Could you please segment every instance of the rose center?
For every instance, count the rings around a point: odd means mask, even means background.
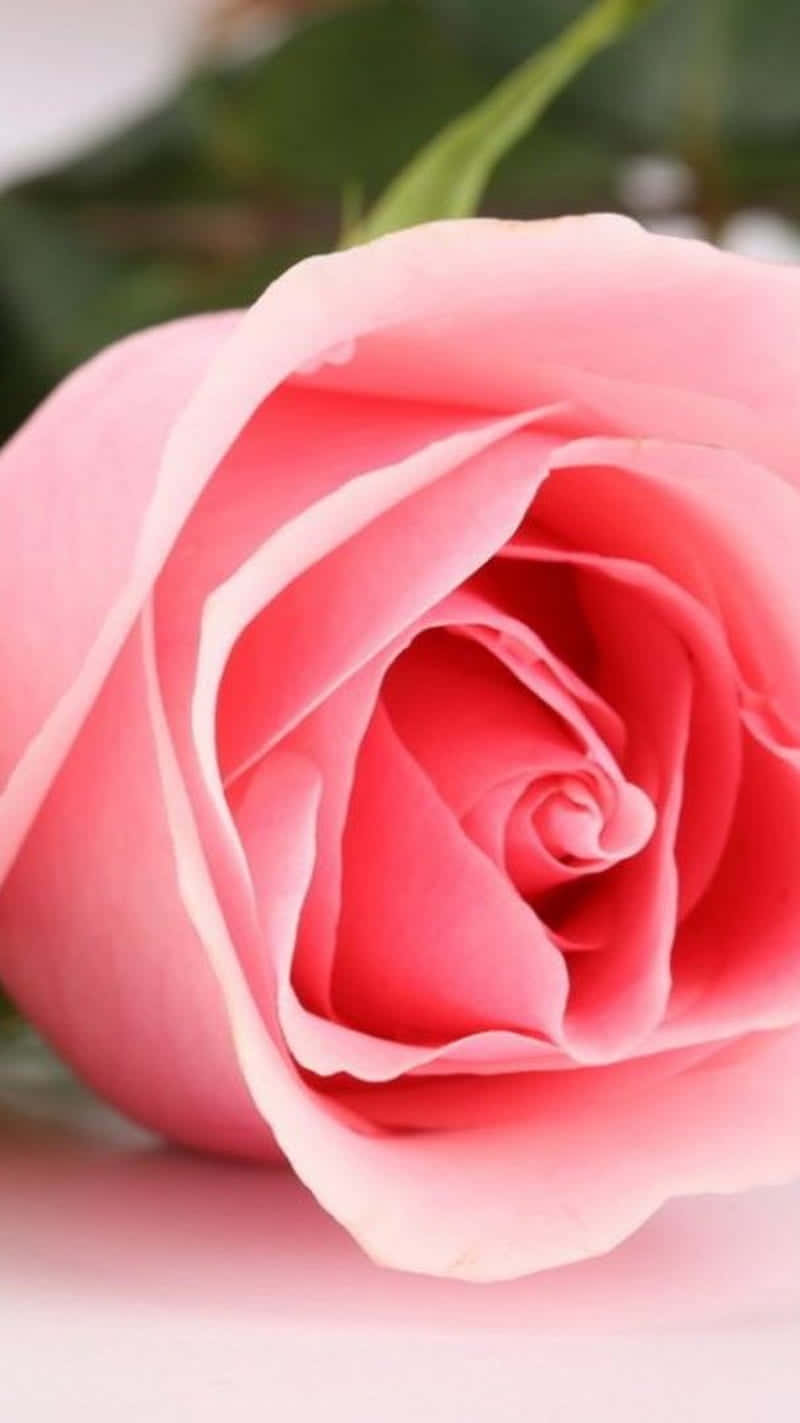
[[[532,827],[543,847],[552,857],[566,865],[577,865],[583,862],[595,860],[601,856],[600,839],[604,826],[604,818],[595,798],[581,781],[571,776],[555,789],[544,794],[544,798],[531,813]]]
[[[655,826],[656,812],[650,798],[637,786],[622,779],[612,780],[600,770],[588,765],[585,774],[554,774],[538,779],[523,792],[510,812],[506,832],[506,861],[510,876],[526,896],[541,893],[580,875],[598,873],[639,852],[647,844]]]

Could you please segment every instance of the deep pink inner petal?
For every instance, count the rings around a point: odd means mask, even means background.
[[[468,812],[486,791],[521,771],[531,779],[558,769],[578,771],[584,758],[580,741],[564,721],[519,683],[501,662],[476,640],[441,629],[419,637],[388,673],[382,695],[393,726],[458,818]]]
[[[691,668],[683,644],[642,602],[608,579],[587,577],[585,613],[595,629],[598,652],[597,688],[619,708],[630,731],[625,770],[628,779],[645,790],[659,811],[655,831],[637,856],[619,863],[602,878],[598,899],[609,914],[609,936],[601,952],[580,955],[571,962],[571,996],[567,1023],[569,1048],[579,1058],[627,1055],[638,1048],[664,1015],[671,987],[670,958],[678,912],[678,878],[674,846],[683,796],[683,768],[689,732],[692,690]],[[577,928],[568,918],[562,928],[569,937]]]
[[[412,1071],[447,1071],[444,1058],[456,1057],[462,1071],[482,1073],[552,1065],[555,1055],[545,1043],[526,1034],[487,1030],[444,1045],[415,1039],[403,1043],[356,1028],[339,1017],[331,1000],[330,965],[324,973],[327,940],[335,937],[341,890],[341,839],[363,726],[373,711],[383,663],[378,659],[314,712],[288,738],[230,786],[229,798],[245,853],[263,923],[263,970],[275,973],[278,1019],[289,1051],[297,1063],[322,1078],[347,1073],[362,1081],[382,1082]],[[281,846],[290,829],[290,854]]]
[[[652,836],[656,822],[656,810],[652,801],[638,786],[621,778],[611,782],[600,768],[587,761],[578,776],[555,772],[530,786],[513,807],[506,826],[505,859],[511,878],[530,900],[560,885],[573,884],[584,876],[607,872],[611,866],[640,852]]]
[[[792,748],[800,758],[800,671],[797,665],[795,603],[797,546],[800,539],[800,503],[795,492],[774,471],[732,450],[702,445],[675,446],[660,441],[585,440],[560,450],[555,463],[565,472],[549,482],[537,504],[537,517],[575,544],[636,559],[663,572],[709,607],[724,628],[746,693],[745,720],[767,745]]]
[[[489,1027],[521,1030],[558,1037],[568,983],[562,957],[536,919],[487,857],[470,841],[394,731],[386,713],[378,709],[362,746],[345,837],[342,913],[334,975],[334,999],[339,1012],[349,1020],[391,1038],[450,1038]]]
[[[342,1082],[336,1085],[336,1096],[350,1108],[363,1113],[365,1119],[399,1131],[471,1129],[525,1124],[533,1138],[552,1110],[573,1114],[592,1103],[597,1111],[619,1111],[626,1098],[646,1101],[649,1094],[674,1076],[714,1058],[721,1050],[720,1044],[702,1044],[667,1050],[621,1062],[589,1066],[569,1065],[567,1070],[484,1075],[460,1073],[455,1063],[448,1073],[434,1076],[410,1074],[389,1083]]]
[[[496,645],[482,636],[486,630],[463,628],[424,634],[395,663],[384,684],[383,700],[396,730],[469,835],[507,869],[521,893],[531,896],[638,851],[649,838],[654,825],[654,809],[643,792],[625,783],[608,757],[609,773],[587,756],[584,740],[585,721],[572,699],[562,695],[559,714],[494,654]],[[560,827],[549,823],[562,807]],[[496,822],[501,805],[505,813],[505,826]]]
[[[750,1028],[781,1026],[795,1022],[800,1009],[800,954],[797,947],[800,918],[800,879],[797,850],[800,839],[800,773],[795,766],[774,755],[753,737],[745,736],[742,780],[737,812],[718,872],[702,900],[680,929],[674,955],[675,992],[673,1010],[662,1034],[667,1043],[730,1035]]]
[[[714,601],[713,589],[708,587],[698,559],[694,592],[649,562],[609,552],[587,552],[556,542],[533,521],[504,552],[526,567],[528,559],[567,559],[584,582],[584,598],[588,607],[592,601],[591,583],[585,583],[594,571],[623,588],[632,605],[640,601],[671,628],[690,651],[693,673],[693,699],[691,731],[686,758],[684,804],[680,820],[676,852],[680,871],[681,913],[686,913],[699,900],[720,859],[734,812],[739,783],[742,735],[736,667],[723,630],[704,598]],[[550,482],[554,489],[566,480],[559,499],[580,505],[605,489],[600,470],[559,472]],[[611,549],[640,537],[641,518],[632,519],[632,534],[621,503],[598,498],[598,530],[603,529],[608,507],[616,509],[607,540],[597,535],[602,549],[608,541]],[[692,565],[693,554],[679,543],[677,556],[685,568]],[[617,634],[625,645],[624,618]],[[572,475],[586,476],[586,483],[576,484]],[[544,515],[554,506],[550,489],[551,506],[541,505]]]

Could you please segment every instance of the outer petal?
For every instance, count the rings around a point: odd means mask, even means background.
[[[0,970],[23,1009],[87,1081],[127,1113],[176,1140],[211,1149],[261,1156],[276,1154],[269,1129],[252,1104],[238,1068],[223,1000],[181,899],[148,716],[141,631],[137,628],[130,636],[30,832],[0,894]]]
[[[377,1261],[409,1269],[481,1280],[510,1278],[606,1251],[628,1235],[665,1200],[677,1195],[741,1191],[749,1186],[789,1180],[800,1170],[800,1104],[793,1086],[800,1069],[800,1031],[754,1039],[746,1050],[664,1076],[664,1064],[629,1064],[616,1086],[603,1070],[536,1078],[538,1098],[526,1120],[471,1130],[454,1128],[322,1144],[327,1130],[311,1145],[300,1139],[301,1128],[275,1127],[298,1173]],[[518,1078],[506,1098],[513,1107]]]
[[[703,243],[649,234],[624,217],[590,215],[533,223],[487,220],[439,223],[401,233],[337,259],[340,283],[339,308],[348,302],[348,263],[357,264],[362,287],[383,286],[379,332],[358,344],[351,364],[325,367],[311,378],[341,388],[401,393],[504,409],[570,399],[583,411],[582,428],[711,443],[741,449],[777,467],[797,482],[800,430],[796,394],[800,372],[800,269],[746,260]],[[313,273],[322,301],[331,301],[326,272]],[[358,336],[357,316],[348,334]]]
[[[180,322],[128,339],[82,368],[61,386],[0,453],[0,608],[0,654],[4,687],[0,703],[0,880],[16,852],[52,778],[126,636],[184,510],[166,507],[145,532],[159,491],[169,505],[169,491],[158,489],[162,451],[176,416],[237,319],[222,315]]]

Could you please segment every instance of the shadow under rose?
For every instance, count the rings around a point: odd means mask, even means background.
[[[609,1255],[513,1282],[484,1286],[393,1273],[372,1264],[286,1168],[239,1165],[172,1151],[109,1112],[62,1075],[17,1069],[0,1071],[0,1253],[3,1291],[17,1299],[54,1303],[65,1296],[123,1302],[127,1308],[156,1301],[160,1308],[258,1321],[325,1322],[362,1329],[409,1325],[459,1331],[602,1331],[773,1326],[800,1320],[800,1184],[727,1197],[674,1201]]]

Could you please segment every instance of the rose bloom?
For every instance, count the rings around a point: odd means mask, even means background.
[[[800,275],[600,216],[533,223],[436,223],[292,268],[247,312],[189,319],[129,338],[76,372],[23,428],[0,457],[2,708],[0,712],[0,975],[23,1009],[88,1082],[129,1114],[186,1145],[260,1159],[282,1152],[321,1202],[379,1262],[478,1280],[514,1276],[609,1249],[672,1195],[740,1189],[800,1173]]]

